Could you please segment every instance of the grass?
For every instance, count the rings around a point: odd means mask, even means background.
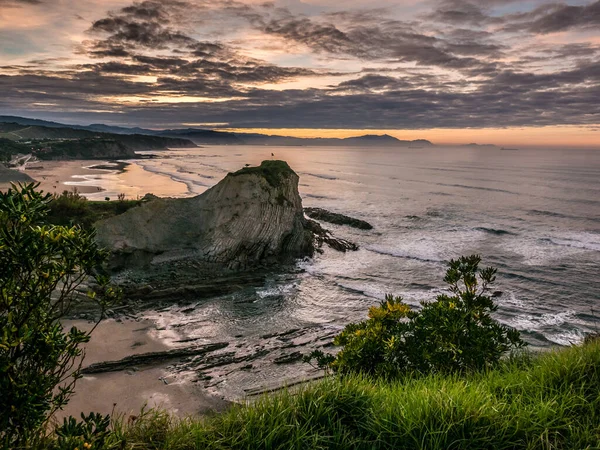
[[[505,361],[496,370],[464,376],[454,375],[449,376],[437,375],[389,382],[358,376],[339,378],[331,377],[298,390],[267,396],[248,406],[235,406],[223,414],[205,418],[176,419],[164,411],[146,411],[132,425],[116,420],[106,448],[139,449],[480,449],[600,449],[600,342],[596,340],[585,345],[536,355],[525,355]]]
[[[141,200],[95,201],[91,201],[82,196],[77,193],[66,191],[60,195],[56,195],[50,203],[50,211],[48,215],[48,220],[51,224],[67,226],[78,225],[85,229],[91,229],[95,222],[121,214],[132,208],[141,205]]]
[[[285,161],[277,160],[264,160],[260,166],[248,167],[243,168],[233,173],[230,173],[229,176],[236,176],[250,174],[257,174],[265,178],[270,185],[275,188],[279,187],[281,185],[282,177],[295,173]]]

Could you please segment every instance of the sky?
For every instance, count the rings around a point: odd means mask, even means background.
[[[384,132],[403,139],[429,139],[437,143],[494,143],[500,145],[523,145],[600,147],[600,1],[499,0],[345,0],[165,0],[161,1],[85,0],[0,0],[0,113],[78,124],[100,123],[151,128],[199,127],[301,136],[349,136]]]

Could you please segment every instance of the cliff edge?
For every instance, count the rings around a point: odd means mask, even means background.
[[[315,251],[315,237],[303,212],[302,203],[298,190],[299,177],[285,161],[264,161],[259,167],[248,167],[229,174],[216,185],[199,196],[182,199],[156,198],[123,214],[97,223],[97,239],[100,244],[113,252],[121,266],[127,266],[161,262],[191,257],[198,261],[235,270],[245,270],[255,265],[290,261],[295,258],[310,255]]]

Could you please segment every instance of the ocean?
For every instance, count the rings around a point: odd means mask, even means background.
[[[443,278],[447,260],[475,253],[482,256],[483,265],[498,268],[498,277],[493,289],[501,291],[496,319],[521,331],[523,337],[535,349],[579,343],[587,333],[600,329],[600,151],[584,150],[522,149],[513,151],[485,148],[387,148],[208,146],[203,148],[162,151],[159,158],[134,161],[148,172],[164,175],[164,183],[185,183],[187,195],[197,195],[220,181],[228,172],[272,158],[286,160],[300,177],[299,189],[305,207],[318,207],[366,220],[375,227],[371,232],[325,224],[334,234],[359,244],[360,250],[344,254],[327,249],[323,254],[298,262],[298,274],[274,274],[263,287],[242,289],[239,293],[187,306],[147,312],[146,316],[159,322],[163,339],[197,338],[201,341],[259,340],[261,335],[308,327],[335,334],[350,322],[365,319],[369,306],[379,303],[387,293],[398,295],[414,307],[444,291]],[[227,393],[226,383],[250,386],[273,380],[281,380],[298,373],[297,365],[279,365],[230,378],[218,388]],[[157,183],[152,193],[160,195],[163,188]]]

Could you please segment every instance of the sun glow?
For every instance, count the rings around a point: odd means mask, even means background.
[[[417,130],[361,129],[295,129],[249,128],[245,129],[235,128],[228,128],[223,130],[242,133],[256,133],[306,138],[344,138],[370,134],[387,134],[403,140],[427,139],[438,145],[459,145],[471,143],[486,144],[494,144],[500,146],[537,146],[560,147],[579,147],[600,148],[600,126],[559,126],[537,127],[465,129],[441,129],[437,128]]]

